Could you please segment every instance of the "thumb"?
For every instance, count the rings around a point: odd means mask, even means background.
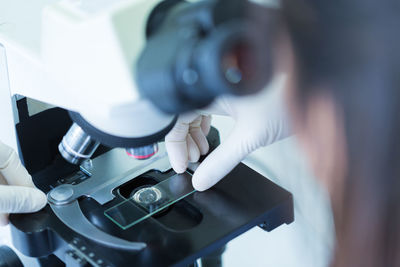
[[[46,195],[44,193],[37,189],[29,187],[19,186],[0,185],[0,213],[24,213],[35,212],[41,209],[46,205],[47,201]]]
[[[207,190],[218,182],[237,166],[248,154],[254,151],[257,147],[251,144],[251,139],[244,135],[240,128],[235,128],[228,138],[211,153],[206,158],[199,166],[194,173],[192,180],[193,186],[196,190],[201,191]]]

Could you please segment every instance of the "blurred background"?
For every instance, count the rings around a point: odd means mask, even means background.
[[[317,182],[307,167],[307,163],[297,144],[295,137],[290,137],[272,145],[258,150],[247,158],[244,163],[292,193],[294,197],[295,211],[295,221],[291,224],[282,226],[269,233],[264,231],[260,228],[253,229],[229,243],[223,258],[224,266],[249,266],[256,267],[267,266],[304,267],[325,266],[329,265],[334,239],[333,219],[327,194]],[[227,137],[234,124],[232,119],[220,116],[213,116],[213,124],[220,132],[222,141]]]

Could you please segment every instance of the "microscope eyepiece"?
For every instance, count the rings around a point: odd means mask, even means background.
[[[224,94],[244,95],[254,93],[264,88],[272,76],[272,33],[274,18],[269,22],[260,22],[259,18],[265,15],[271,17],[268,13],[252,17],[253,12],[263,8],[249,1],[237,1],[220,3],[220,1],[212,0],[200,1],[195,3],[169,0],[171,4],[166,7],[166,1],[161,4],[159,9],[155,8],[149,19],[148,41],[135,67],[136,71],[136,78],[141,94],[152,101],[158,107],[167,113],[174,114],[181,113],[207,106],[217,97]]]
[[[59,151],[65,160],[72,164],[79,165],[86,160],[90,159],[93,154],[100,144],[100,143],[96,141],[91,137],[78,125],[75,122],[71,127],[67,133],[63,138],[61,143],[59,145]]]

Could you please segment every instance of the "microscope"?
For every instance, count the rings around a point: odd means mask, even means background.
[[[278,18],[277,9],[248,0],[202,0],[196,1],[168,0],[52,0],[30,1],[17,0],[0,5],[0,122],[5,128],[0,133],[0,139],[16,149],[38,188],[48,194],[48,206],[34,214],[14,214],[9,217],[13,246],[38,266],[199,266],[220,266],[224,246],[231,240],[257,225],[267,231],[294,220],[292,195],[242,163],[213,188],[205,192],[198,192],[191,186],[191,177],[197,165],[192,163],[184,174],[175,174],[169,163],[163,139],[176,123],[178,114],[206,107],[222,94],[246,95],[262,90],[271,78],[271,44]],[[32,266],[11,253],[2,260],[12,266]],[[208,137],[211,150],[219,145],[218,131],[213,128]]]

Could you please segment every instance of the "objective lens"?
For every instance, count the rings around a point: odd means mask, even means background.
[[[63,138],[62,142],[58,146],[59,151],[64,158],[64,159],[73,164],[79,165],[86,160],[90,159],[90,158],[98,147],[100,143],[91,138],[88,134],[86,134],[82,128],[75,123],[71,127],[67,133]]]
[[[132,157],[139,160],[145,160],[150,158],[155,155],[158,151],[158,145],[157,143],[146,146],[135,148],[130,148],[126,149],[127,154]]]

